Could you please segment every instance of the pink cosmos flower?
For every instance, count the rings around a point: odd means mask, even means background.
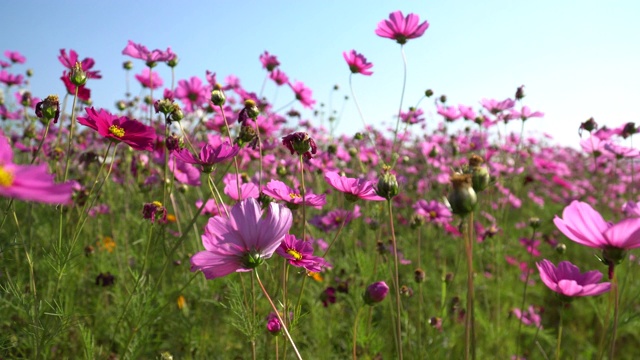
[[[523,311],[517,308],[513,309],[513,314],[525,325],[531,325],[541,329],[543,328],[541,324],[541,317],[540,313],[536,310],[534,306],[530,306],[527,311]]]
[[[352,50],[348,53],[343,51],[343,56],[348,65],[351,72],[354,73],[359,73],[368,76],[372,75],[373,72],[368,70],[373,67],[373,64],[368,62],[366,58],[361,54],[356,52],[355,50]]]
[[[349,177],[341,176],[335,172],[327,172],[324,177],[327,183],[339,191],[345,193],[346,200],[355,201],[359,199],[377,201],[384,201],[385,199],[377,195],[372,182],[365,179],[347,178]]]
[[[202,148],[198,156],[194,156],[188,149],[184,149],[173,152],[173,156],[187,163],[201,165],[204,173],[209,173],[213,170],[213,166],[216,164],[231,158],[237,155],[240,149],[237,144],[232,145],[227,141],[226,141],[218,146],[213,146],[207,143]]]
[[[482,99],[481,104],[484,108],[490,112],[495,115],[505,110],[511,109],[515,105],[515,101],[508,98],[500,102],[494,99]]]
[[[197,107],[201,107],[208,102],[209,91],[208,87],[204,86],[201,80],[197,77],[193,76],[188,80],[180,80],[174,94],[176,98],[181,100],[185,104],[184,109],[187,112],[193,112]]]
[[[0,196],[12,198],[20,200],[40,202],[50,204],[63,204],[67,205],[72,203],[71,195],[72,196],[74,183],[70,182],[59,184],[55,184],[53,175],[48,174],[46,164],[34,165],[18,165],[13,163],[13,151],[6,137],[0,133]]]
[[[20,85],[22,84],[24,79],[23,75],[15,75],[8,72],[4,70],[0,70],[0,82],[3,83],[8,86],[15,85]]]
[[[429,26],[429,22],[425,21],[423,23],[419,24],[420,19],[418,15],[411,13],[405,18],[402,11],[395,11],[389,15],[389,19],[380,21],[375,31],[376,34],[381,37],[388,38],[396,40],[400,44],[405,44],[408,39],[413,39],[422,36]]]
[[[473,120],[476,118],[476,114],[472,107],[467,106],[460,104],[458,107],[459,112],[462,117],[467,120]]]
[[[280,65],[280,62],[278,61],[276,56],[270,54],[269,52],[265,51],[264,53],[260,55],[259,59],[263,66],[263,68],[270,72],[272,72],[276,67]]]
[[[433,223],[437,225],[443,225],[451,222],[452,218],[452,214],[447,206],[435,200],[428,201],[421,199],[414,204],[413,208],[417,214],[421,216],[428,222]]]
[[[80,117],[77,119],[80,124],[90,127],[104,137],[117,142],[121,141],[127,144],[136,150],[146,150],[150,151],[154,149],[154,145],[156,138],[155,130],[151,127],[143,124],[136,120],[132,120],[125,116],[119,117],[110,113],[103,109],[97,111],[92,107],[86,109],[87,117]]]
[[[122,52],[123,55],[127,55],[137,59],[140,59],[146,62],[148,66],[152,67],[154,63],[162,61],[169,61],[174,59],[176,55],[172,52],[169,46],[165,52],[157,49],[150,51],[143,45],[134,43],[130,39],[128,43]]]
[[[234,200],[239,201],[250,197],[253,198],[258,198],[260,194],[258,186],[255,184],[250,182],[248,183],[244,183],[240,185],[240,194],[238,194],[238,188],[236,180],[231,180],[225,183],[224,193]]]
[[[310,206],[319,209],[326,204],[326,195],[315,195],[309,192],[305,194],[303,203],[303,196],[297,191],[291,188],[284,183],[278,180],[272,180],[262,189],[263,193],[273,198],[273,199],[283,201],[295,207],[301,205]]]
[[[567,261],[560,262],[557,267],[549,260],[545,259],[536,264],[540,274],[541,280],[553,291],[567,297],[584,296],[594,296],[610,291],[611,285],[609,282],[599,283],[603,276],[601,272],[595,270],[581,273],[578,267]]]
[[[201,186],[201,174],[199,170],[194,166],[188,163],[182,161],[176,158],[168,158],[168,164],[169,168],[172,172],[176,180],[177,181],[183,184],[191,186]]]
[[[3,54],[13,63],[17,63],[24,64],[26,61],[26,57],[25,57],[20,53],[18,51],[14,51],[6,50]]]
[[[312,108],[316,101],[312,99],[312,90],[305,86],[303,82],[298,81],[294,84],[288,83],[295,94],[297,100],[299,100],[302,105],[307,108]]]
[[[287,259],[290,265],[304,268],[310,272],[321,272],[323,267],[325,266],[325,259],[313,255],[313,247],[310,241],[305,241],[297,239],[294,235],[286,234],[281,244],[276,251],[277,254]]]
[[[445,121],[450,122],[460,118],[461,114],[457,111],[455,107],[451,106],[445,106],[437,105],[437,113],[445,118]]]
[[[277,69],[275,69],[269,73],[269,78],[272,80],[279,86],[289,83],[289,79],[287,75],[279,69],[275,68]]]
[[[425,120],[424,116],[423,118],[424,112],[422,109],[416,109],[410,106],[409,111],[400,113],[400,120],[404,123],[411,124],[415,124],[426,121]]]
[[[157,72],[151,71],[149,67],[145,67],[140,74],[136,74],[135,77],[141,84],[143,87],[148,88],[157,89],[163,86],[163,81],[160,77]],[[150,75],[151,72],[151,77]],[[151,84],[150,82],[151,79]]]
[[[67,90],[67,93],[71,95],[75,95],[76,89],[76,85],[73,84],[69,78],[69,73],[66,71],[64,71],[62,77],[60,78],[64,83]],[[78,90],[78,97],[81,101],[88,102],[91,97],[91,90],[84,85],[81,85]]]
[[[622,205],[622,210],[626,218],[627,217],[640,217],[640,202],[629,201]]]
[[[68,56],[65,49],[61,49],[58,58],[62,65],[69,70],[72,70],[76,63],[80,62],[82,70],[84,71],[88,79],[101,79],[102,77],[99,71],[93,71],[91,70],[95,64],[95,61],[91,58],[86,58],[81,61],[77,60],[79,59],[78,55],[75,51],[70,49]]]
[[[605,221],[599,213],[592,208],[588,203],[574,201],[563,210],[562,219],[556,215],[554,223],[562,233],[570,239],[582,245],[593,248],[604,249],[614,248],[627,250],[640,247],[640,218],[627,218],[615,224]]]
[[[267,210],[263,212],[258,202],[252,198],[248,198],[234,205],[230,212],[230,217],[217,216],[209,219],[204,232],[202,239],[205,250],[197,253],[191,259],[191,271],[201,270],[207,279],[212,279],[225,276],[233,272],[245,272],[250,271],[272,256],[281,243],[292,225],[292,215],[290,210],[280,205],[271,203]]]
[[[317,215],[308,221],[312,225],[323,231],[327,232],[335,230],[342,226],[343,222],[345,226],[354,219],[361,217],[360,208],[358,205],[355,205],[353,211],[342,209],[334,209],[323,215]]]

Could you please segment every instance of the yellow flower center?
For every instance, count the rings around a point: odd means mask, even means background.
[[[115,125],[111,125],[108,130],[113,135],[119,138],[123,137],[125,134],[125,132],[123,128],[119,126]]]
[[[288,249],[286,252],[290,255],[294,257],[295,260],[301,260],[302,258],[302,254],[299,252],[293,249]]]
[[[0,167],[0,186],[5,187],[11,186],[13,183],[14,177],[12,173],[6,170],[1,166]]]
[[[432,210],[432,211],[429,212],[429,214],[431,218],[435,218],[437,217],[437,213],[436,212]]]
[[[293,193],[290,193],[289,195],[291,199],[300,198],[301,198],[301,195]]]
[[[162,203],[158,201],[153,201],[152,204],[159,208],[162,207]]]
[[[186,304],[186,300],[184,296],[182,295],[180,295],[177,299],[176,301],[178,309],[182,310],[185,306]]]

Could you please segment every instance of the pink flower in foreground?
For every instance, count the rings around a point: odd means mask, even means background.
[[[26,62],[26,58],[20,53],[18,51],[14,51],[6,50],[3,54],[13,63],[18,63],[23,64]]]
[[[146,150],[150,151],[154,149],[154,145],[156,138],[155,130],[153,128],[124,116],[120,117],[111,114],[103,109],[97,111],[92,107],[86,109],[87,117],[80,117],[77,119],[80,124],[90,127],[104,137],[117,142],[121,141],[127,144],[136,150]]]
[[[265,51],[264,53],[260,55],[259,59],[263,66],[263,68],[270,72],[273,71],[276,67],[280,65],[280,62],[278,61],[276,56],[270,54],[269,52]]]
[[[313,247],[310,241],[305,241],[297,239],[294,235],[286,234],[281,244],[276,251],[277,254],[287,259],[290,265],[304,268],[308,271],[313,272],[321,272],[325,263],[325,259],[313,255]]]
[[[352,50],[348,53],[343,51],[343,56],[348,65],[351,72],[354,73],[359,73],[368,76],[372,75],[373,72],[368,70],[373,67],[373,64],[368,62],[366,58],[361,54],[356,52],[355,50]]]
[[[77,60],[79,59],[78,55],[75,50],[70,49],[68,56],[65,49],[61,49],[58,58],[62,65],[69,70],[73,70],[76,63],[80,62],[82,70],[84,71],[88,79],[101,79],[102,77],[99,71],[93,71],[91,70],[95,64],[95,61],[91,58],[86,58],[81,61]]]
[[[149,67],[153,67],[154,63],[161,61],[169,61],[174,59],[176,55],[172,52],[169,46],[166,51],[162,51],[157,49],[150,51],[143,45],[134,43],[129,39],[127,46],[123,49],[122,54],[130,56],[134,58],[140,59],[145,61]]]
[[[554,223],[562,233],[570,239],[582,245],[593,248],[604,249],[614,248],[627,250],[640,247],[640,218],[627,218],[615,224],[605,221],[599,213],[592,208],[588,203],[574,201],[563,210],[562,218],[555,216]]]
[[[610,291],[611,285],[609,282],[599,283],[603,276],[601,272],[595,270],[581,273],[578,267],[567,261],[560,262],[557,267],[549,260],[545,259],[536,264],[539,270],[541,280],[553,291],[566,297],[585,296],[594,296]]]
[[[299,100],[302,105],[307,108],[312,108],[316,101],[312,99],[312,91],[301,82],[298,81],[294,84],[289,83],[291,88],[294,92],[297,100]]]
[[[243,200],[250,197],[257,199],[260,194],[259,189],[257,185],[251,182],[247,183],[242,183],[240,186],[240,195],[238,192],[237,180],[231,180],[225,183],[224,193],[234,200],[238,201]]]
[[[8,141],[4,135],[0,134],[0,196],[18,199],[19,200],[32,201],[51,204],[71,204],[74,183],[70,182],[62,184],[55,184],[53,175],[48,174],[46,164],[34,165],[18,165],[13,163],[13,151]]]
[[[418,38],[418,37],[422,36],[429,26],[429,22],[425,21],[423,23],[419,24],[420,19],[418,15],[411,13],[405,18],[402,11],[395,11],[389,15],[389,19],[380,21],[375,31],[376,34],[381,37],[388,38],[396,40],[400,44],[405,44],[408,39]]]
[[[341,192],[345,193],[347,200],[354,201],[358,199],[377,201],[384,201],[385,199],[377,195],[372,182],[365,179],[347,178],[349,177],[341,176],[335,172],[327,172],[324,177],[328,184]]]
[[[303,196],[297,191],[291,188],[284,183],[278,180],[271,180],[262,190],[264,194],[273,198],[273,199],[283,201],[295,207],[301,205],[310,206],[319,209],[326,203],[326,195],[315,195],[309,192],[306,193],[303,201]]]
[[[152,71],[147,67],[142,70],[141,74],[136,74],[135,77],[141,84],[143,87],[148,88],[156,89],[160,88],[163,84],[163,82],[157,72]],[[150,75],[151,72],[151,77]]]
[[[249,198],[234,205],[230,212],[230,217],[217,216],[209,219],[202,237],[203,244],[206,250],[197,253],[191,259],[191,271],[201,270],[207,279],[222,277],[234,272],[245,272],[250,271],[272,256],[283,240],[292,225],[292,215],[290,210],[282,206],[271,203],[266,211],[262,211],[259,203],[254,198]]]

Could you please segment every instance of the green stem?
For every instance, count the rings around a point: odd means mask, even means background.
[[[472,358],[475,359],[475,345],[474,312],[474,293],[473,270],[473,212],[468,214],[467,223],[467,233],[466,246],[467,268],[467,312],[465,318],[465,360]]]
[[[401,45],[401,52],[403,63],[403,84],[401,94],[400,104],[397,119],[394,136],[391,155],[397,151],[395,148],[397,141],[398,134],[400,121],[400,116],[402,109],[404,96],[405,92],[407,76],[407,63],[403,45]]]
[[[352,351],[352,358],[353,360],[357,360],[357,331],[359,318],[362,310],[363,306],[360,306],[357,312],[354,322],[353,330]]]
[[[614,310],[613,321],[612,336],[610,344],[609,359],[614,359],[615,348],[617,331],[619,314],[619,293],[618,278],[612,269],[613,277],[611,283],[611,287],[613,291],[614,303]],[[612,267],[615,265],[611,265]]]
[[[400,289],[399,278],[398,261],[397,244],[395,234],[393,218],[392,201],[390,198],[387,202],[388,206],[388,210],[393,251],[394,259],[394,272],[396,307],[396,329],[395,329],[397,341],[397,355],[399,360],[403,360],[402,343],[401,311]]]
[[[559,313],[560,311],[560,320],[558,330],[557,342],[556,351],[556,360],[560,360],[561,345],[563,326],[563,308],[561,307]],[[564,302],[563,304],[560,306],[564,306]]]

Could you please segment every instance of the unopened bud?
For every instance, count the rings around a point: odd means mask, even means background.
[[[383,167],[383,172],[378,181],[376,191],[377,195],[389,200],[396,196],[399,192],[399,188],[397,180],[395,175],[390,172],[390,168],[387,166]]]
[[[226,97],[222,89],[221,88],[220,84],[216,84],[213,91],[211,93],[211,101],[214,105],[218,106],[222,106],[224,105],[226,101]]]
[[[358,132],[354,135],[354,139],[356,140],[360,140],[364,139],[364,135],[362,133]]]
[[[376,282],[368,286],[364,294],[363,295],[363,299],[366,304],[371,306],[376,304],[384,300],[387,295],[389,291],[389,286],[383,281],[379,281],[381,282]]]
[[[555,249],[557,253],[561,255],[566,253],[566,245],[562,243],[560,243],[556,245]]]
[[[470,174],[455,174],[451,177],[452,189],[448,196],[448,201],[451,207],[453,213],[462,216],[466,215],[473,211],[477,202],[477,196],[472,185],[472,178]]]
[[[27,77],[32,77],[34,73],[35,72],[31,69],[27,69],[26,72]]]
[[[179,62],[177,55],[174,55],[172,59],[168,61],[167,60],[167,65],[172,68],[176,67]]]
[[[43,119],[47,122],[52,120],[57,123],[60,114],[59,99],[57,95],[49,95],[42,101],[36,104],[35,112],[37,117]]]
[[[446,103],[447,99],[446,95],[441,95],[440,98],[440,102],[442,103]]]
[[[414,281],[417,283],[421,283],[425,281],[426,275],[425,271],[419,268],[414,271]]]
[[[71,83],[77,86],[81,86],[85,84],[87,80],[87,76],[79,62],[76,62],[76,63],[71,70],[69,77]]]
[[[425,92],[425,96],[429,98],[429,97],[433,96],[434,92],[430,89],[427,89]]]
[[[250,118],[255,120],[260,113],[260,111],[257,106],[255,102],[255,101],[249,99],[245,101],[245,109],[247,110],[247,114]]]
[[[477,193],[482,191],[488,187],[490,181],[490,177],[489,172],[487,166],[483,164],[484,160],[480,156],[473,154],[469,160],[469,168],[472,178],[472,183],[474,191]]]
[[[529,220],[529,226],[535,230],[536,229],[540,226],[541,221],[540,218],[536,217],[531,217]]]
[[[127,70],[131,70],[133,67],[133,62],[129,60],[123,63],[123,69]]]
[[[515,98],[516,100],[520,100],[524,98],[525,97],[524,90],[524,85],[518,87],[515,94]]]

